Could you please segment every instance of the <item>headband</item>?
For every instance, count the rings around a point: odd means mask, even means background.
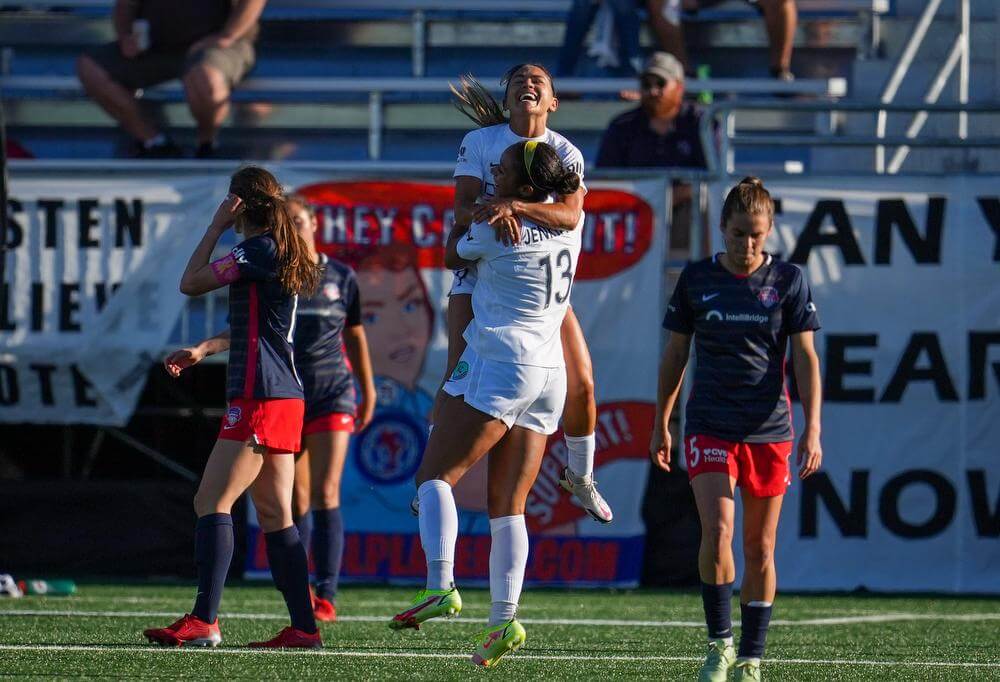
[[[531,176],[531,167],[538,141],[530,140],[525,142],[524,153],[524,162],[527,173],[527,177],[533,186],[538,187]]]

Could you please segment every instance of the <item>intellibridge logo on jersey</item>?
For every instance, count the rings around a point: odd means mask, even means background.
[[[771,320],[768,316],[758,313],[754,313],[744,312],[740,313],[722,312],[714,309],[707,312],[705,316],[705,321],[720,321],[738,323],[745,323],[766,324]]]
[[[317,240],[321,250],[334,257],[343,259],[345,250],[378,248],[392,244],[402,245],[415,251],[414,261],[418,268],[443,268],[444,243],[454,221],[454,189],[451,183],[423,183],[396,181],[359,181],[355,182],[325,182],[306,185],[297,190],[316,207],[318,226]],[[575,281],[602,279],[613,276],[638,264],[649,251],[653,243],[655,218],[651,205],[637,193],[594,186],[588,190],[581,239],[581,260]],[[525,239],[532,243],[559,235],[534,226],[525,231]]]

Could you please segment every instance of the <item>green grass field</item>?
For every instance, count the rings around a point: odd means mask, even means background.
[[[466,609],[457,621],[432,622],[418,632],[395,633],[385,626],[389,617],[413,595],[413,589],[345,587],[338,602],[340,621],[322,627],[325,647],[322,651],[261,653],[244,648],[248,641],[268,638],[288,623],[280,595],[267,585],[236,585],[226,590],[222,606],[223,646],[213,650],[176,650],[147,646],[140,632],[145,627],[166,625],[190,608],[194,590],[189,586],[83,585],[73,597],[30,597],[0,600],[0,676],[131,678],[302,678],[467,680],[471,676],[591,680],[626,679],[695,680],[704,642],[700,600],[696,592],[527,590],[520,615],[528,634],[527,645],[491,672],[467,664],[473,638],[485,625],[489,596],[484,590],[463,590]],[[1000,679],[1000,599],[857,596],[852,595],[778,596],[763,672],[766,678],[786,680],[969,680]]]

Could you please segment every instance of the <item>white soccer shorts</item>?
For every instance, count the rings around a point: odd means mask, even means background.
[[[486,414],[501,420],[510,428],[516,425],[547,435],[555,432],[564,407],[566,392],[566,375],[564,367],[548,368],[481,359],[469,345],[443,387],[449,395],[463,398],[466,404]]]

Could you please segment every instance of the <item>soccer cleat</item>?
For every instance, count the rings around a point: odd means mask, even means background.
[[[591,473],[580,478],[575,475],[566,467],[560,480],[560,485],[568,492],[575,496],[584,510],[597,521],[603,524],[608,524],[612,522],[613,518],[612,510],[597,489]]]
[[[295,628],[291,626],[287,626],[280,631],[274,638],[266,641],[250,642],[248,646],[252,648],[320,648],[323,646],[321,636],[319,630],[311,634]]]
[[[395,615],[389,624],[390,629],[399,630],[410,628],[419,629],[420,624],[432,618],[443,616],[450,618],[458,616],[462,608],[462,601],[458,590],[453,587],[448,590],[423,590],[418,593],[411,603],[409,608]]]
[[[736,662],[735,667],[735,673],[734,680],[737,682],[741,681],[748,682],[759,682],[762,680],[759,660],[741,660]]]
[[[708,647],[708,652],[705,662],[699,672],[699,682],[727,682],[729,670],[733,667],[736,657],[736,651],[732,644],[723,639],[709,640]]]
[[[335,604],[329,600],[319,596],[313,595],[312,604],[315,620],[322,622],[335,622],[337,617]]]
[[[515,618],[505,623],[488,629],[477,637],[477,644],[470,661],[475,665],[485,667],[493,667],[499,663],[501,658],[508,653],[518,650],[526,642],[526,633],[524,628]]]
[[[166,628],[153,628],[144,630],[143,634],[150,643],[159,644],[163,646],[198,646],[215,647],[221,643],[221,634],[217,618],[214,623],[208,623],[191,614],[186,614]]]

